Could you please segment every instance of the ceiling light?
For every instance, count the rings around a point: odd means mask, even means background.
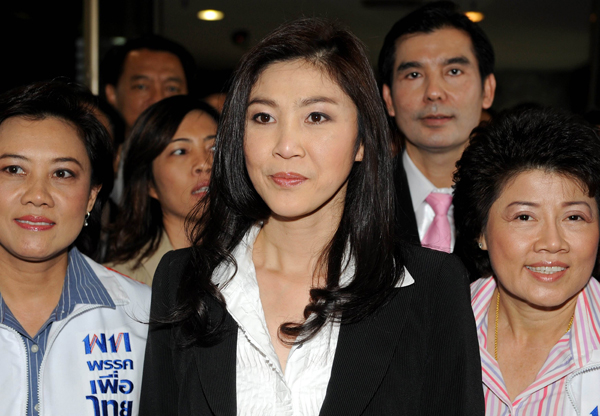
[[[111,40],[112,45],[123,45],[126,43],[127,39],[124,37],[112,37]]]
[[[211,21],[215,21],[222,20],[224,17],[224,13],[218,10],[208,9],[204,10],[199,11],[197,15],[200,20]]]
[[[476,23],[482,21],[484,18],[484,14],[480,12],[474,11],[468,11],[464,13],[471,21]]]

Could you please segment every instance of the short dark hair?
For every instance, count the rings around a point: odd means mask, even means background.
[[[334,236],[320,256],[319,269],[326,274],[326,287],[312,289],[310,302],[305,309],[305,317],[314,313],[315,318],[302,323],[285,323],[279,329],[284,336],[304,340],[311,338],[331,319],[341,316],[345,323],[357,320],[371,313],[389,298],[396,284],[403,276],[403,256],[394,236],[395,191],[393,185],[393,171],[389,145],[391,135],[372,69],[362,42],[351,33],[330,20],[307,18],[284,24],[269,34],[245,55],[240,62],[225,102],[216,142],[215,158],[207,202],[209,206],[195,226],[193,258],[189,272],[182,277],[177,308],[171,319],[181,324],[188,343],[205,343],[219,332],[217,323],[209,321],[205,306],[206,298],[197,295],[203,293],[211,296],[224,309],[224,300],[219,291],[211,282],[213,271],[222,263],[235,264],[231,253],[249,229],[258,222],[269,218],[271,210],[255,189],[247,171],[243,147],[249,98],[253,87],[265,69],[278,62],[305,61],[322,71],[347,94],[357,108],[357,126],[356,151],[363,144],[364,153],[362,161],[354,163],[349,175],[342,217]],[[342,287],[339,278],[347,263],[347,252],[355,259],[356,269],[351,283]]]
[[[0,124],[12,117],[20,117],[31,120],[42,120],[52,117],[65,121],[75,129],[84,145],[91,164],[91,186],[102,186],[89,219],[90,228],[101,223],[101,206],[107,200],[113,187],[114,175],[112,164],[113,158],[113,150],[112,143],[109,133],[95,115],[96,104],[95,97],[83,86],[61,79],[51,81],[35,83],[9,91],[0,96]],[[93,255],[98,241],[91,241],[85,227],[75,243],[83,253]]]
[[[572,178],[600,205],[600,140],[594,128],[579,118],[557,110],[546,108],[532,108],[519,111],[511,110],[501,114],[490,122],[474,130],[468,146],[457,163],[457,170],[454,175],[454,215],[457,234],[457,252],[472,274],[472,278],[487,276],[493,273],[487,252],[479,249],[477,241],[486,227],[490,208],[500,195],[507,182],[522,172],[538,169]]]
[[[471,38],[474,54],[478,62],[479,72],[482,82],[494,71],[495,58],[493,48],[488,38],[479,26],[457,10],[457,6],[449,1],[439,1],[426,4],[396,22],[386,36],[379,55],[378,68],[381,85],[386,84],[391,87],[393,82],[395,57],[396,53],[396,43],[398,39],[405,35],[419,33],[431,33],[442,28],[454,28],[464,32]]]
[[[118,216],[116,222],[111,228],[111,233],[107,261],[121,263],[137,259],[134,268],[140,267],[142,261],[156,252],[160,243],[164,227],[162,221],[163,217],[160,203],[149,196],[148,191],[153,182],[152,163],[169,144],[186,115],[193,111],[198,110],[209,116],[218,124],[220,115],[212,106],[194,97],[183,95],[179,95],[164,99],[154,104],[144,111],[133,126],[131,135],[127,141],[123,166],[124,188]]]
[[[101,91],[101,95],[104,94],[104,87],[109,84],[116,86],[124,70],[124,63],[129,52],[137,50],[146,49],[153,51],[169,52],[177,56],[180,61],[184,71],[189,92],[195,91],[196,83],[196,65],[193,57],[182,45],[161,36],[155,35],[144,35],[144,36],[128,40],[125,44],[115,46],[108,51],[104,57],[100,65]]]

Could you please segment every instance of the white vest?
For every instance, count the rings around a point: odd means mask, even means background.
[[[69,316],[52,324],[48,338],[46,350],[40,370],[38,388],[40,416],[134,416],[138,414],[143,365],[148,328],[150,300],[150,287],[109,270],[86,257],[88,262],[115,303],[116,309],[94,305],[77,305]],[[24,342],[18,332],[0,323],[0,416],[26,416],[28,393],[27,379],[28,358]]]

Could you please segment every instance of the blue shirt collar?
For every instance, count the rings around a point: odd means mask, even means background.
[[[61,296],[57,305],[50,317],[52,321],[58,321],[67,317],[74,309],[77,304],[85,304],[105,306],[111,308],[115,308],[114,302],[106,289],[85,258],[75,246],[68,252],[68,266],[62,290]],[[7,311],[0,292],[0,322],[4,322],[4,316]]]

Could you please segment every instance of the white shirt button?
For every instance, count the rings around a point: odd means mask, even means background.
[[[32,344],[31,351],[31,352],[36,353],[40,350],[39,349],[38,345],[34,344],[33,346]]]
[[[39,413],[40,409],[40,405],[39,403],[34,406],[35,411]]]

